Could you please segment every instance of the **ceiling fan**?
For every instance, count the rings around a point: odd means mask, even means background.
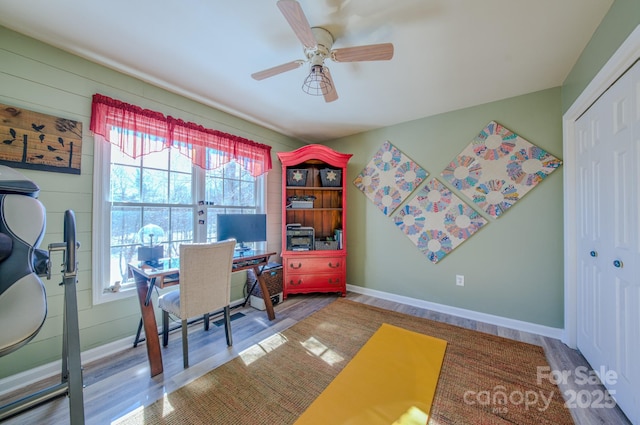
[[[334,39],[331,33],[322,27],[311,27],[299,3],[294,0],[278,0],[277,5],[283,15],[304,47],[305,59],[293,61],[257,72],[251,75],[255,80],[262,80],[297,68],[306,63],[310,63],[310,72],[303,84],[303,91],[312,95],[322,95],[327,103],[337,100],[338,96],[328,67],[324,64],[325,59],[329,58],[336,62],[350,62],[388,60],[392,59],[394,51],[393,44],[387,43],[332,49]]]

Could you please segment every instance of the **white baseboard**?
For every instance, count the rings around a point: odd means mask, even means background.
[[[472,320],[516,330],[530,333],[552,338],[559,339],[563,336],[564,329],[550,327],[503,317],[445,305],[417,299],[353,285],[347,284],[347,289],[352,292],[413,306]]]
[[[53,362],[40,366],[0,379],[0,397],[6,394],[28,386],[42,380],[61,375],[62,361],[58,360]],[[133,341],[133,335],[119,340],[81,352],[81,364],[85,364],[111,356],[131,348]],[[242,304],[244,299],[232,301],[231,306]]]
[[[61,375],[62,361],[58,360],[53,362],[9,376],[0,380],[0,397],[5,394],[28,386],[42,380]],[[132,347],[132,337],[127,337],[120,340],[116,341],[85,351],[81,352],[81,363],[84,364],[107,357],[125,350]]]

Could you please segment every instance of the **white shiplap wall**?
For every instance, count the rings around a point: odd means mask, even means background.
[[[63,214],[66,209],[74,210],[77,222],[77,238],[81,245],[78,255],[78,295],[81,344],[83,351],[131,336],[135,333],[140,314],[136,299],[132,298],[92,306],[91,253],[92,228],[93,140],[89,127],[92,94],[99,93],[169,115],[273,146],[273,170],[267,177],[267,211],[269,215],[269,248],[280,252],[280,165],[274,152],[299,148],[302,143],[191,100],[67,53],[0,26],[0,102],[29,110],[80,121],[83,125],[82,163],[80,175],[24,170],[18,170],[39,184],[41,191],[39,198],[47,210],[47,229],[41,248],[45,248],[49,243],[63,242]],[[60,359],[62,320],[62,288],[58,286],[62,279],[59,271],[62,258],[53,256],[53,279],[45,282],[48,298],[48,315],[44,326],[33,341],[16,352],[0,359],[0,379]],[[234,294],[241,293],[243,280],[239,275],[234,281]]]

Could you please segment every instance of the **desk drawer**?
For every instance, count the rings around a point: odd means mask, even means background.
[[[289,275],[295,274],[324,273],[339,274],[344,272],[344,257],[314,257],[312,258],[288,258],[286,261],[286,274]]]

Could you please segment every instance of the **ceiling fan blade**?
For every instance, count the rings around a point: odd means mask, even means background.
[[[277,5],[280,10],[298,38],[306,48],[314,48],[317,44],[317,42],[306,17],[299,3],[294,0],[278,0]]]
[[[392,59],[394,52],[394,48],[392,43],[383,43],[381,44],[377,44],[352,47],[336,49],[331,51],[331,57],[333,61],[340,62],[372,61],[384,60],[388,60]]]
[[[334,101],[338,99],[338,95],[336,89],[335,84],[332,78],[329,68],[325,66],[324,68],[324,72],[330,81],[331,82],[332,90],[325,94],[324,96],[325,102],[329,103]]]
[[[252,74],[251,77],[258,81],[295,69],[301,66],[305,62],[301,60],[297,60],[291,62],[280,65],[261,71]]]

